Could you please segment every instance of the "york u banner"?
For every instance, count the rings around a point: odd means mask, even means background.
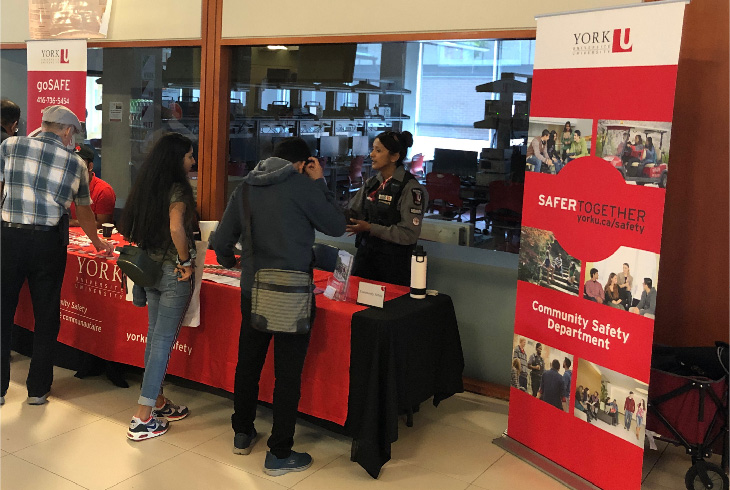
[[[685,2],[654,2],[618,8],[571,13],[538,18],[529,130],[514,336],[511,348],[512,368],[508,436],[605,490],[640,488],[656,298],[661,288],[658,275],[665,194],[668,186],[683,184],[671,181],[669,166],[684,164],[669,159],[675,86]]]
[[[84,122],[86,117],[87,42],[83,40],[74,40],[27,41],[28,94],[27,103],[28,112],[27,117],[27,127],[29,133],[40,127],[43,108],[54,105],[63,105],[68,108],[78,117],[79,121]]]

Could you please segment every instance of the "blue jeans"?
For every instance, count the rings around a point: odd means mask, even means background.
[[[145,368],[143,377],[141,393],[138,404],[148,406],[154,406],[157,398],[161,391],[162,382],[166,372],[172,348],[178,335],[181,324],[194,290],[194,274],[186,281],[178,281],[174,265],[166,263],[163,266],[163,273],[158,286],[151,288],[144,288],[147,297],[149,322],[144,359]]]
[[[625,410],[625,427],[626,429],[630,429],[631,425],[633,412],[631,412],[627,410],[626,412]]]
[[[540,173],[541,169],[542,163],[538,158],[533,155],[527,158],[525,162],[529,163],[533,165],[533,172]]]

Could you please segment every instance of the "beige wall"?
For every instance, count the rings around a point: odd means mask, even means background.
[[[396,2],[388,0],[373,0],[362,2],[327,0],[311,3],[294,0],[280,0],[276,2],[262,2],[258,0],[223,0],[223,17],[222,34],[223,38],[348,35],[423,32],[532,29],[536,27],[534,17],[541,14],[635,3],[641,3],[636,0],[565,0],[559,4],[538,0],[490,1],[478,0],[460,0],[449,7],[441,0],[415,0]]]
[[[113,3],[107,40],[118,41],[180,39],[201,39],[202,0],[115,0]],[[29,0],[1,0],[0,5],[0,43],[22,43],[30,38],[28,23],[28,8]]]
[[[591,364],[583,359],[579,359],[578,364],[577,373],[576,388],[581,385],[585,388],[588,387],[590,391],[590,395],[594,394],[594,392],[598,392],[600,398],[601,390],[601,376]]]

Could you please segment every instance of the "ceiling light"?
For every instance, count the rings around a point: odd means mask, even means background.
[[[266,47],[270,50],[287,50],[287,47],[283,45],[269,45]]]

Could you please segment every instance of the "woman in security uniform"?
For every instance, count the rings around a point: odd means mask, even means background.
[[[354,260],[352,274],[361,278],[403,285],[410,285],[410,271],[411,255],[420,234],[423,216],[428,204],[428,196],[425,189],[402,165],[409,147],[413,144],[412,134],[406,131],[402,132],[386,131],[376,137],[370,154],[373,169],[378,171],[377,175],[369,179],[350,202],[351,217],[346,231],[356,235],[357,253]]]

